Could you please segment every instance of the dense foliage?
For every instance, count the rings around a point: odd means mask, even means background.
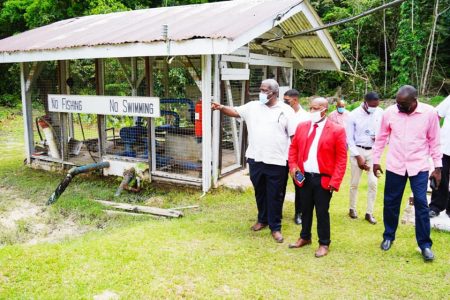
[[[407,83],[417,86],[422,95],[448,94],[450,90],[449,72],[450,58],[450,8],[450,0],[408,0],[401,5],[387,10],[378,12],[355,21],[330,28],[329,30],[345,58],[342,68],[346,73],[309,71],[298,71],[296,75],[296,85],[304,95],[320,94],[325,95],[332,95],[336,93],[347,95],[352,99],[358,98],[367,89],[373,89],[388,97],[393,95],[399,86]],[[0,0],[0,39],[8,36],[63,19],[79,16],[153,7],[210,2],[217,1],[199,0],[91,0],[84,1],[68,0],[61,1],[52,0]],[[322,18],[324,23],[340,20],[360,13],[391,0],[310,0],[312,4]],[[14,105],[20,97],[19,77],[17,64],[0,64],[0,105]]]

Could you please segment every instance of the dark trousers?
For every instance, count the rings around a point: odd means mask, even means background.
[[[295,189],[295,213],[294,217],[298,216],[297,215],[302,213],[301,206],[300,196],[300,192],[301,188],[295,184],[295,183],[294,179],[293,182]]]
[[[385,230],[383,236],[384,239],[394,241],[396,230],[398,226],[401,202],[408,177],[409,179],[414,198],[415,216],[415,223],[416,239],[419,246],[422,249],[431,247],[432,243],[430,236],[430,229],[429,210],[426,195],[428,183],[428,171],[420,172],[415,176],[410,176],[406,175],[402,176],[386,170],[386,178],[384,194],[384,209],[383,213]]]
[[[317,231],[320,245],[330,245],[330,227],[329,206],[332,194],[329,190],[322,188],[321,183],[321,175],[306,173],[305,176],[305,180],[303,186],[299,190],[299,195],[302,205],[302,229],[300,235],[301,239],[310,240],[311,238],[311,231],[313,220],[313,210],[316,209],[317,227]]]
[[[287,174],[286,170],[286,166],[282,166],[267,164],[260,162],[256,162],[252,159],[248,159],[250,175],[250,178],[254,187],[258,213],[258,223],[268,224],[271,231],[281,231],[281,225],[282,211],[287,180],[286,179]]]
[[[439,187],[437,191],[433,190],[431,198],[430,209],[438,213],[445,210],[450,213],[449,187],[449,183],[450,161],[450,156],[444,154],[442,160],[443,165],[441,172],[441,182]]]

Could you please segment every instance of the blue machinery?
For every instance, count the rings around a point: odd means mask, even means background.
[[[136,153],[133,149],[134,146],[139,144],[144,146],[144,153],[143,158],[148,158],[147,127],[142,126],[142,118],[138,118],[135,126],[129,127],[125,127],[120,130],[119,135],[124,145],[124,151],[119,155],[129,157],[137,157]],[[156,164],[157,168],[173,165],[178,165],[183,168],[189,170],[197,170],[201,169],[201,163],[188,161],[178,160],[175,159],[162,154],[157,151],[156,156]],[[176,119],[173,125],[169,124],[162,125],[155,128],[155,131],[160,132],[170,132],[176,134],[190,135],[190,131],[180,128],[180,117],[178,113],[174,111],[165,110],[161,110],[161,116],[172,116]],[[195,105],[193,101],[189,99],[181,98],[183,99],[161,99],[160,104],[185,104],[189,106],[188,110],[190,122],[194,123],[195,117]],[[155,141],[157,147],[160,145]]]

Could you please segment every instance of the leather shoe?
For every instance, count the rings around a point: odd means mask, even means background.
[[[366,212],[365,216],[365,220],[366,220],[370,223],[374,225],[378,223],[377,222],[375,218],[374,218],[372,214],[367,214]]]
[[[329,251],[329,246],[325,245],[320,245],[318,249],[317,249],[315,253],[315,257],[319,258],[327,255]]]
[[[439,216],[439,212],[433,211],[435,210],[430,209],[429,212],[429,217],[430,219],[435,217]]]
[[[259,231],[267,227],[267,224],[265,224],[257,222],[257,223],[254,224],[251,228],[251,230],[255,231]]]
[[[385,240],[387,239],[383,240],[380,246],[382,250],[387,251],[391,248],[393,241],[389,240]]]
[[[284,239],[280,231],[273,231],[272,234],[273,239],[278,243],[282,243],[284,240]]]
[[[425,261],[431,261],[435,259],[433,258],[435,258],[433,253],[430,248],[424,248],[422,251],[422,255]]]
[[[350,208],[349,213],[350,218],[354,219],[358,218],[356,210],[352,209],[351,210]]]
[[[297,225],[301,225],[302,223],[301,217],[301,213],[299,213],[295,215],[294,218],[294,223]]]
[[[290,243],[288,247],[291,248],[300,248],[307,245],[311,244],[311,240],[307,240],[300,238],[296,241],[296,243],[291,244]]]

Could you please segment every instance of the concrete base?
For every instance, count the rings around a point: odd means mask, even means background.
[[[439,216],[434,218],[430,219],[431,228],[433,228],[439,230],[450,232],[450,218],[445,212],[441,212]],[[410,200],[405,209],[404,212],[401,222],[404,224],[415,225],[415,215],[414,206],[410,204],[412,203],[411,199],[412,197],[411,195]],[[429,203],[431,199],[431,195],[427,195],[428,200],[428,204]]]

